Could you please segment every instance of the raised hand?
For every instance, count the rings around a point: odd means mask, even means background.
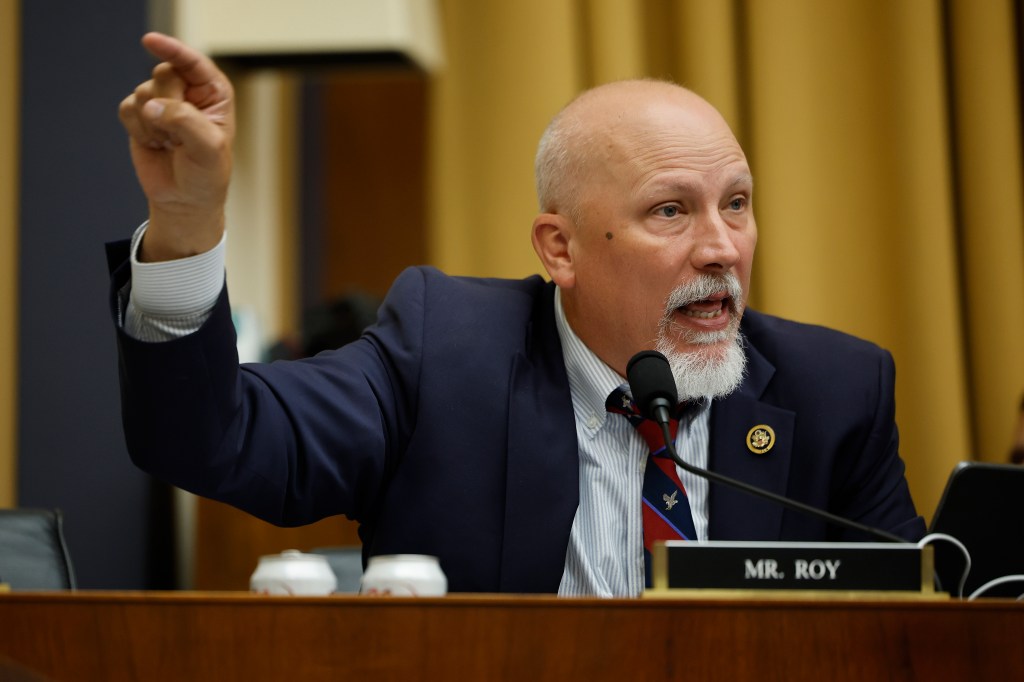
[[[141,40],[146,49],[161,61],[153,70],[151,79],[141,84],[120,104],[120,118],[129,135],[132,160],[140,183],[149,203],[150,224],[138,255],[142,261],[170,260],[205,252],[217,244],[223,232],[225,207],[232,163],[232,145],[235,129],[233,91],[230,81],[209,58],[172,37],[157,33],[148,33]]]

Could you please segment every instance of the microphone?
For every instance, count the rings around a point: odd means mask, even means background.
[[[634,401],[643,416],[659,423],[668,423],[672,411],[678,403],[678,395],[676,385],[667,360],[664,355],[657,351],[647,350],[638,353],[631,358],[627,365],[627,377]]]
[[[627,364],[627,378],[634,401],[642,416],[655,421],[660,425],[667,451],[678,466],[688,472],[706,479],[776,503],[785,507],[848,529],[852,529],[885,541],[903,543],[908,542],[897,535],[843,518],[817,508],[723,475],[688,464],[677,453],[670,431],[669,424],[671,411],[678,402],[678,395],[673,375],[667,359],[660,352],[648,350],[635,354]]]

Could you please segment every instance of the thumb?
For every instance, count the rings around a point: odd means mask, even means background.
[[[155,98],[146,102],[142,109],[142,115],[148,125],[154,130],[161,132],[172,146],[184,146],[191,156],[200,162],[205,158],[211,161],[223,151],[226,141],[225,131],[190,103],[175,99]]]

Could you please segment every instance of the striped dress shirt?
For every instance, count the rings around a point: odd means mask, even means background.
[[[556,288],[555,299],[556,320],[569,381],[574,410],[580,461],[580,502],[571,530],[565,568],[559,590],[561,596],[638,596],[644,588],[643,534],[641,505],[643,481],[649,449],[643,438],[623,415],[607,414],[605,404],[609,393],[626,383],[624,378],[601,361],[575,334],[566,320],[560,299],[560,293]],[[704,401],[700,410],[686,428],[680,428],[676,442],[677,451],[687,463],[704,468],[708,457],[710,402]],[[707,540],[707,481],[676,467],[688,495],[698,540]]]

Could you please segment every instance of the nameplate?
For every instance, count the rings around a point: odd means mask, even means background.
[[[779,542],[736,542],[714,541],[702,543],[671,541],[655,544],[653,555],[653,590],[680,590],[811,591],[934,593],[932,547],[921,548],[911,543],[827,543]]]

